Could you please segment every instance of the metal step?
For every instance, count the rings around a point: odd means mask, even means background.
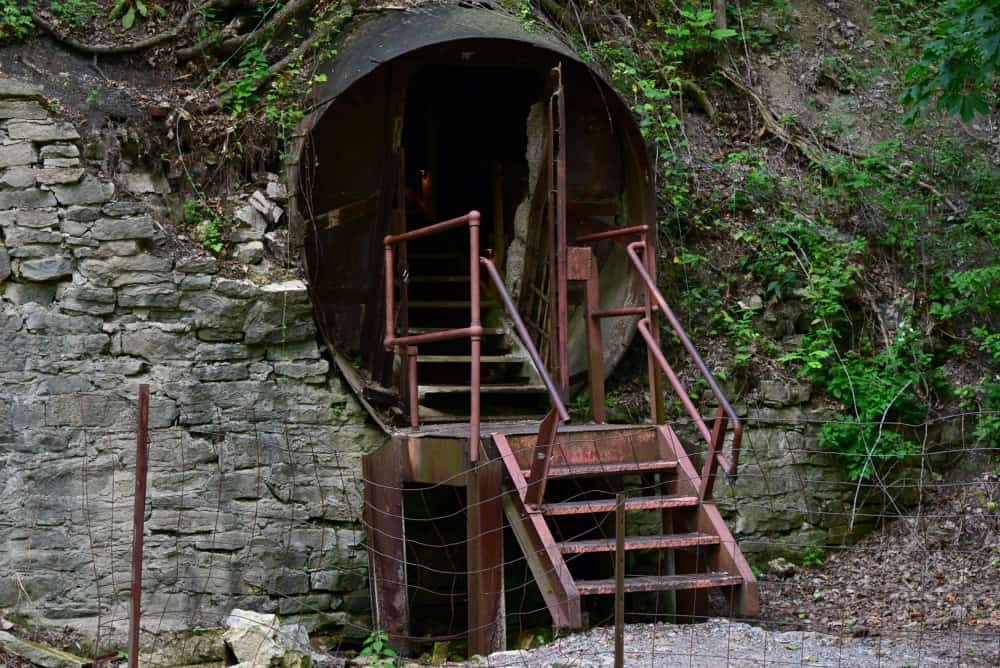
[[[417,283],[426,284],[466,284],[470,283],[470,276],[452,275],[412,275],[408,278],[411,284]]]
[[[673,469],[677,468],[677,462],[672,460],[655,460],[651,461],[631,462],[616,462],[549,467],[548,478],[561,477],[615,475],[644,472],[646,473]],[[530,470],[521,470],[525,477],[530,479]]]
[[[616,511],[616,499],[602,499],[546,504],[541,508],[544,514],[550,516],[601,513],[608,513]],[[664,509],[671,508],[696,507],[700,501],[697,496],[670,495],[660,495],[658,496],[638,497],[626,498],[625,505],[625,511]]]
[[[740,576],[723,573],[705,573],[701,574],[658,576],[645,576],[625,577],[624,582],[624,591],[629,592],[647,592],[697,589],[719,587],[734,586],[743,584],[743,580]],[[604,579],[600,580],[576,580],[576,586],[580,595],[590,595],[611,594],[615,593],[615,579]]]
[[[411,309],[437,309],[441,310],[458,309],[463,309],[467,310],[471,308],[470,302],[466,300],[410,300],[408,304]],[[485,299],[481,301],[481,306],[492,306],[496,303]]]
[[[472,360],[471,355],[418,355],[417,358],[418,363],[471,363]],[[481,364],[522,364],[528,361],[526,357],[514,354],[506,354],[502,355],[481,355],[480,360]]]
[[[695,532],[679,534],[646,536],[629,536],[625,538],[625,550],[656,549],[672,549],[705,545],[715,545],[721,542],[717,535]],[[601,552],[613,552],[616,548],[616,542],[614,538],[562,542],[558,544],[558,548],[562,554],[575,554]]]
[[[546,392],[545,386],[540,384],[492,384],[482,383],[481,388],[481,394],[537,394]],[[460,385],[456,384],[448,385],[443,384],[437,385],[430,384],[426,385],[421,384],[418,389],[418,394],[421,399],[431,395],[437,395],[454,394],[467,395],[470,389],[468,385]]]
[[[408,334],[423,334],[447,331],[451,328],[438,328],[416,327],[409,327],[407,333]],[[483,329],[483,334],[487,336],[496,336],[505,334],[504,328],[498,327],[495,328],[485,327]]]

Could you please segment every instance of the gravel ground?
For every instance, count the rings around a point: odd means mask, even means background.
[[[962,634],[952,631],[927,631],[893,639],[876,637],[854,638],[799,631],[774,632],[755,626],[714,618],[705,623],[686,625],[658,624],[629,624],[625,629],[625,665],[639,667],[684,666],[699,668],[726,666],[734,668],[753,668],[773,666],[813,666],[881,668],[916,668],[920,666],[947,666],[952,668],[1000,665],[1000,638],[994,633],[982,635]],[[488,666],[492,668],[593,668],[613,666],[614,652],[613,628],[604,627],[560,639],[537,649],[499,652],[478,660],[446,665],[459,666]]]

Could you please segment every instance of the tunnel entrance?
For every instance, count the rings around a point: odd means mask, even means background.
[[[307,120],[290,178],[295,185],[291,215],[293,233],[303,252],[320,329],[349,384],[388,433],[406,420],[408,361],[397,351],[385,351],[386,294],[383,238],[478,210],[482,214],[479,254],[492,259],[544,358],[547,317],[545,276],[552,259],[545,249],[545,198],[552,190],[553,159],[546,146],[557,142],[564,171],[560,187],[568,242],[586,233],[652,223],[655,206],[647,156],[640,132],[626,105],[601,76],[545,30],[527,31],[519,21],[500,11],[443,6],[411,14],[387,15],[361,25],[340,47],[315,111]],[[392,313],[397,336],[469,326],[470,281],[468,230],[459,228],[410,243],[392,279],[405,313]],[[536,418],[544,412],[546,390],[494,292],[483,282],[482,411],[486,419]],[[468,339],[420,345],[417,365],[420,422],[463,422],[470,411]],[[643,301],[638,283],[629,272],[622,242],[595,243],[602,304],[633,306]],[[567,317],[568,357],[559,363],[568,370],[570,393],[582,386],[589,360],[580,295],[571,296]],[[612,369],[634,336],[635,316],[602,320],[604,369]],[[554,71],[564,115],[555,122],[549,106]]]

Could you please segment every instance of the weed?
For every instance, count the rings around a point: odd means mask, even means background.
[[[391,668],[397,665],[399,656],[397,652],[390,647],[388,634],[383,631],[375,630],[365,640],[359,655],[370,660],[369,665],[375,668]]]
[[[126,30],[130,30],[135,23],[138,17],[144,18],[148,18],[151,11],[159,14],[164,17],[167,13],[161,6],[152,3],[147,0],[118,0],[109,13],[109,19],[120,19],[122,27]]]
[[[31,16],[34,5],[33,1],[24,2],[23,0],[0,0],[0,43],[24,38],[31,30],[33,26],[33,21]]]
[[[59,0],[50,2],[50,8],[56,15],[60,17],[65,24],[72,28],[79,28],[86,24],[96,13],[98,8],[94,0]]]
[[[257,98],[257,92],[268,73],[268,62],[260,47],[255,47],[247,50],[241,59],[237,67],[237,75],[233,81],[223,83],[220,87],[224,104],[234,116],[239,115],[249,110]]]
[[[212,209],[206,202],[200,200],[187,200],[184,205],[184,220],[192,229],[195,237],[199,239],[205,248],[219,254],[224,248],[224,233],[228,226],[224,218]]]
[[[800,556],[802,565],[808,567],[817,567],[822,565],[827,557],[824,549],[821,545],[814,541],[810,541],[803,546],[800,552]]]

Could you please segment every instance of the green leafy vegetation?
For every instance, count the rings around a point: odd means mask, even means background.
[[[359,656],[370,660],[369,665],[375,668],[391,668],[397,665],[399,656],[397,652],[390,647],[388,634],[383,631],[375,630],[366,638],[360,651]]]
[[[1000,70],[1000,0],[951,0],[940,7],[942,12],[931,25],[927,41],[923,46],[919,59],[906,72],[908,87],[900,99],[909,109],[904,119],[910,121],[927,112],[933,101],[935,109],[958,115],[967,123],[977,114],[985,114],[995,107],[997,98],[993,85]]]
[[[53,13],[61,18],[64,23],[72,28],[79,28],[86,24],[97,12],[98,8],[94,0],[59,0],[50,2],[49,6]]]
[[[29,33],[34,25],[31,16],[34,2],[21,0],[0,0],[0,44],[9,41],[21,39]]]
[[[120,19],[121,25],[125,30],[131,30],[138,18],[148,18],[151,12],[155,12],[161,15],[167,14],[162,7],[147,0],[118,0],[109,13],[109,19]]]
[[[229,225],[225,218],[215,211],[202,199],[186,201],[184,205],[184,221],[192,230],[193,235],[202,243],[205,248],[217,254],[223,251],[225,247],[224,236]]]

